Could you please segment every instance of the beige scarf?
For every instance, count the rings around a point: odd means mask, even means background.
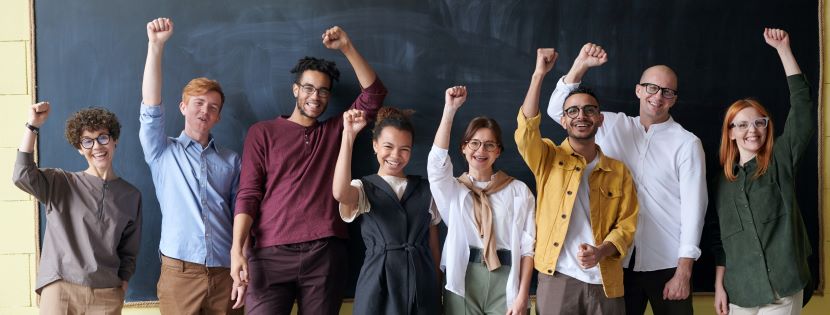
[[[493,228],[493,210],[488,196],[495,193],[506,187],[514,178],[499,170],[492,178],[488,185],[484,189],[480,189],[474,185],[466,172],[458,177],[458,181],[467,187],[472,192],[473,200],[473,209],[476,226],[483,244],[483,259],[490,272],[501,266],[496,250],[496,243]]]

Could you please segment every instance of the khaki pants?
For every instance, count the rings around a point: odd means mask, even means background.
[[[70,315],[79,314],[100,315],[121,314],[125,293],[121,287],[111,288],[95,288],[74,284],[59,280],[48,285],[41,290],[40,307],[40,314],[65,314]]]
[[[537,313],[543,315],[576,314],[609,315],[625,315],[625,301],[623,297],[613,298],[606,298],[602,285],[586,283],[556,271],[553,276],[538,273],[537,302]]]
[[[229,268],[213,267],[206,267],[200,264],[191,263],[168,257],[162,255],[161,272],[157,288],[161,314],[243,314],[242,309],[232,310],[233,302],[230,297],[233,281],[230,275]]]
[[[791,296],[776,299],[773,303],[757,307],[744,308],[730,303],[729,306],[730,310],[729,314],[734,315],[799,315],[803,304],[803,289],[797,293]]]

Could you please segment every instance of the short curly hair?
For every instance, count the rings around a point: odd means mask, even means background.
[[[68,142],[76,148],[81,149],[81,136],[84,131],[91,131],[106,130],[113,140],[118,140],[120,132],[121,125],[115,114],[103,108],[97,107],[89,107],[74,113],[70,117],[66,122],[65,136]]]
[[[303,73],[310,70],[314,71],[318,71],[326,74],[332,83],[339,81],[340,73],[334,62],[322,59],[307,56],[297,61],[299,62],[291,69],[291,73],[295,74],[295,83],[299,84]]]

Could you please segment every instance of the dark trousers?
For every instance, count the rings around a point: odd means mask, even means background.
[[[301,243],[266,247],[252,250],[248,260],[250,283],[246,294],[245,307],[248,314],[290,314],[295,298],[299,307],[299,314],[338,314],[341,304],[347,269],[347,253],[345,241],[333,237]]]
[[[634,315],[644,314],[647,303],[650,303],[653,311],[655,315],[678,315],[693,314],[692,301],[692,293],[685,300],[663,300],[663,292],[665,285],[674,275],[676,268],[644,272],[636,272],[629,268],[624,268],[624,286],[625,292],[624,296],[627,315]],[[631,265],[633,267],[633,259]]]

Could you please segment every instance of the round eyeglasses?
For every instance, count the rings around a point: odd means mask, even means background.
[[[95,138],[83,137],[80,142],[82,148],[87,149],[92,149],[94,145],[95,140],[96,141],[101,145],[107,145],[110,141],[111,137],[107,134],[102,134]]]

